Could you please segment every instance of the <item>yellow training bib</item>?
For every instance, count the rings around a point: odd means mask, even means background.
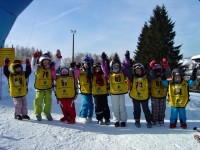
[[[34,85],[36,89],[41,90],[51,89],[53,84],[51,73],[51,70],[49,69],[38,68],[37,71],[35,81],[35,85]]]
[[[25,75],[25,73],[19,74],[14,74],[10,73],[9,78],[9,86],[10,96],[13,97],[18,97],[25,96],[27,93],[27,85]]]
[[[68,77],[58,76],[57,75],[56,82],[56,87],[55,89],[56,97],[60,99],[63,98],[74,98],[76,96],[75,79],[72,77],[66,76]]]
[[[188,86],[188,84],[186,80],[183,80],[181,84],[175,84],[169,83],[168,92],[169,95],[168,96],[169,105],[175,107],[185,107],[189,99]]]
[[[97,78],[94,74],[92,82],[92,94],[94,95],[98,95],[107,94],[108,93],[107,89],[107,85],[106,78],[103,74],[102,76],[102,80],[104,80],[99,82],[103,82],[103,85],[101,86],[98,84],[99,80],[98,82],[99,78],[98,80]]]
[[[109,79],[110,83],[110,93],[114,95],[125,94],[128,92],[128,79],[126,78],[125,77],[123,73],[121,72],[118,74],[114,73],[110,73]]]
[[[148,83],[147,77],[145,74],[143,77],[139,78],[134,77],[132,86],[131,90],[129,94],[130,97],[136,100],[147,100],[149,98],[149,94]]]

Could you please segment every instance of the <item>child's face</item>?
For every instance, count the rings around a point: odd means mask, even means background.
[[[17,73],[21,72],[22,70],[22,68],[20,67],[16,67],[14,71]]]
[[[43,60],[43,66],[45,67],[49,65],[50,65],[50,61],[48,60]]]
[[[97,73],[101,71],[101,68],[99,67],[95,67],[95,72]]]
[[[113,72],[115,72],[115,73],[119,72],[120,68],[120,65],[117,63],[113,65]]]
[[[174,81],[178,83],[181,82],[181,76],[175,76],[174,79]]]
[[[140,68],[136,68],[136,74],[138,75],[142,75],[142,70]]]
[[[85,69],[86,68],[88,67],[88,63],[85,62],[83,65]]]
[[[118,70],[120,69],[119,65],[115,65],[114,64],[113,69]]]
[[[61,73],[63,75],[68,75],[68,73],[69,73],[67,69],[63,69]]]

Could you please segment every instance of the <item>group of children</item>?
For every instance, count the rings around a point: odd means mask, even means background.
[[[52,92],[53,90],[63,113],[63,117],[59,120],[62,122],[66,122],[70,124],[74,124],[76,119],[76,112],[74,102],[79,92],[81,96],[82,104],[79,116],[81,123],[91,123],[94,109],[95,108],[96,119],[101,126],[103,124],[110,125],[110,110],[108,104],[108,95],[112,96],[111,97],[113,121],[115,127],[126,127],[127,119],[127,115],[125,103],[125,94],[129,92],[129,96],[132,100],[134,109],[133,113],[135,121],[135,126],[139,128],[141,127],[140,119],[141,117],[141,106],[144,113],[148,128],[150,128],[154,125],[163,125],[164,123],[166,104],[166,97],[168,92],[168,102],[171,107],[170,128],[175,128],[177,124],[178,114],[180,119],[181,128],[187,128],[186,117],[186,112],[185,108],[189,99],[189,88],[195,80],[197,70],[195,67],[189,81],[184,80],[181,68],[176,68],[171,71],[167,59],[163,58],[160,64],[154,60],[149,63],[150,71],[147,72],[143,64],[139,63],[133,64],[129,51],[126,51],[125,56],[125,60],[122,64],[117,53],[110,62],[104,51],[101,56],[101,62],[95,62],[91,57],[86,56],[82,63],[71,63],[70,68],[65,66],[61,66],[61,58],[62,58],[60,50],[57,50],[56,56],[53,59],[49,53],[42,54],[38,51],[34,52],[31,64],[28,58],[26,61],[26,71],[24,71],[20,60],[15,60],[10,63],[9,59],[5,57],[4,64],[4,75],[8,78],[10,95],[13,99],[15,111],[14,118],[19,120],[26,119],[31,119],[28,115],[26,97],[28,89],[27,86],[27,80],[31,72],[31,67],[35,74],[35,83],[36,95],[34,101],[34,113],[38,121],[42,121],[42,111],[48,120],[52,121],[53,119],[51,115],[52,97]],[[149,101],[150,97],[152,109],[149,108]],[[10,65],[10,72],[8,68]]]

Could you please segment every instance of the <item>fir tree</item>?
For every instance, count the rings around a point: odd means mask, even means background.
[[[175,67],[179,67],[181,65],[177,62],[182,59],[182,54],[179,54],[180,52],[181,45],[177,46],[174,46],[174,39],[176,34],[173,30],[175,23],[171,21],[171,20],[168,16],[165,6],[163,5],[162,7],[158,6],[157,5],[153,11],[153,15],[151,18],[150,16],[149,25],[146,22],[145,24],[138,40],[137,50],[135,52],[135,60],[144,63],[144,65],[148,65],[148,63],[154,59],[159,63],[163,57],[167,58],[172,69]]]
[[[142,31],[138,39],[137,48],[138,49],[134,52],[135,54],[135,58],[134,58],[136,62],[140,62],[144,64],[148,64],[148,56],[144,54],[149,53],[149,43],[148,36],[149,28],[147,24],[147,22],[145,22],[144,27],[143,26]]]

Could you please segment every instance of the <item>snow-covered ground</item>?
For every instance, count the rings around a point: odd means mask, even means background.
[[[7,81],[4,75],[3,77],[2,94],[2,100],[0,100],[0,150],[14,150],[18,149],[25,150],[32,150],[36,149],[41,150],[45,149],[52,150],[56,149],[57,150],[65,149],[69,150],[73,149],[82,150],[105,150],[109,149],[116,150],[150,150],[175,150],[179,149],[184,150],[196,150],[200,149],[200,144],[192,136],[198,132],[192,130],[194,126],[200,127],[200,94],[194,93],[190,93],[191,100],[187,107],[188,129],[181,129],[179,126],[175,129],[169,129],[169,124],[170,108],[167,104],[165,126],[154,126],[150,129],[146,127],[146,124],[142,113],[142,127],[137,129],[134,125],[133,114],[133,105],[130,98],[126,94],[126,105],[128,116],[128,120],[127,127],[123,128],[122,127],[116,128],[114,127],[113,123],[109,126],[104,125],[100,126],[98,125],[94,115],[92,124],[81,124],[77,118],[76,124],[72,125],[59,122],[59,120],[62,116],[60,108],[56,101],[54,94],[53,95],[52,115],[55,121],[50,122],[46,120],[40,122],[36,121],[33,111],[33,100],[35,96],[35,91],[33,85],[35,79],[32,73],[29,80],[29,92],[27,96],[29,114],[32,120],[28,121],[20,121],[13,119],[14,114],[12,98],[9,95]],[[77,114],[79,113],[81,102],[79,95],[75,102]],[[110,103],[110,96],[109,101],[110,109],[112,109]]]

